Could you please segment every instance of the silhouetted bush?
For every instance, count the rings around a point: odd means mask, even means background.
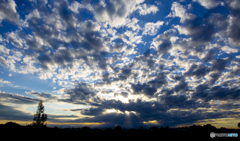
[[[20,126],[18,123],[9,122],[1,126],[0,130],[2,135],[11,136],[15,135],[20,138],[26,136],[26,134],[33,136],[48,136],[48,138],[56,140],[57,139],[65,139],[69,140],[73,138],[86,138],[91,140],[98,139],[96,140],[107,139],[125,139],[142,140],[146,140],[167,139],[176,139],[178,140],[182,138],[186,139],[187,138],[193,139],[194,138],[210,138],[210,132],[236,133],[240,134],[240,129],[236,130],[229,129],[223,128],[218,129],[210,124],[202,126],[198,125],[194,125],[187,127],[187,126],[179,128],[170,128],[167,126],[163,128],[163,127],[154,126],[148,129],[139,127],[141,128],[136,129],[132,128],[128,129],[124,129],[118,125],[114,128],[106,128],[98,129],[96,128],[92,129],[86,126],[81,128],[61,128],[55,127],[51,128],[47,127],[25,126]]]

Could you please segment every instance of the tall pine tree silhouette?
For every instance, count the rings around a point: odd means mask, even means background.
[[[45,126],[44,122],[45,123],[47,119],[47,114],[44,114],[44,108],[43,103],[41,100],[38,105],[38,108],[36,114],[34,116],[34,120],[33,118],[34,122],[31,124],[34,126]]]

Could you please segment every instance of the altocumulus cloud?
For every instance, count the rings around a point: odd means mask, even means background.
[[[64,122],[72,124],[85,122],[104,123],[100,126],[113,126],[118,125],[128,127],[138,127],[146,125],[173,126],[196,123],[200,120],[218,118],[235,117],[237,113],[239,94],[240,57],[239,53],[240,41],[240,8],[238,0],[205,0],[158,2],[139,0],[113,0],[87,1],[61,0],[57,1],[51,0],[27,1],[1,0],[0,5],[0,20],[1,26],[0,47],[0,64],[4,71],[0,72],[1,91],[0,95],[1,107],[1,119],[28,120],[31,112],[28,108],[24,112],[14,108],[14,103],[21,106],[37,104],[41,100],[50,105],[49,109],[56,112],[51,113],[51,122]],[[30,84],[31,80],[21,83],[27,88],[18,92],[11,92],[15,85],[20,85],[19,80],[14,76],[24,76],[28,78],[34,78],[36,85]],[[44,81],[55,89],[52,91],[42,83]],[[201,7],[199,11],[194,10],[195,6]]]

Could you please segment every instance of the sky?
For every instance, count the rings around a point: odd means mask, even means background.
[[[33,116],[36,112],[39,101],[42,100],[45,108],[44,112],[48,115],[47,126],[55,126],[80,127],[84,126],[93,127],[111,127],[120,126],[126,128],[133,128],[157,126],[170,127],[211,124],[216,127],[237,128],[237,123],[240,122],[239,104],[240,92],[239,86],[240,70],[240,0],[234,0],[145,0],[55,0],[0,0],[0,123],[12,121],[25,125],[30,124],[33,120]]]

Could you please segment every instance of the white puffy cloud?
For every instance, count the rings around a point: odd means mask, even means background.
[[[158,11],[159,11],[158,7],[154,5],[148,5],[144,3],[145,4],[142,4],[136,7],[138,8],[135,8],[139,10],[139,14],[141,15],[145,15],[153,13],[154,14]]]
[[[133,29],[131,30],[136,31],[137,29],[137,31],[141,29],[141,27],[137,24],[139,20],[137,18],[133,18],[133,19],[130,20],[129,18],[127,21],[127,26],[126,24],[127,27]]]
[[[75,13],[79,13],[79,9],[81,9],[85,8],[89,10],[90,11],[94,11],[93,7],[91,7],[93,6],[89,4],[85,5],[82,4],[76,1],[75,1],[70,5],[68,6],[70,10],[71,10]]]
[[[175,1],[172,5],[171,9],[171,13],[166,17],[178,17],[180,18],[180,22],[183,23],[187,20],[191,20],[195,18],[196,18],[196,16],[192,14],[188,13],[187,14],[186,8],[182,5],[176,2]]]
[[[9,49],[2,45],[0,45],[0,54],[3,55],[9,55],[10,49]]]
[[[1,55],[0,58],[0,63],[6,66],[8,66],[7,61],[5,59],[5,57],[4,59]]]
[[[129,38],[130,39],[122,38],[124,42],[128,44],[129,45],[133,46],[134,47],[137,45],[135,44],[143,43],[142,38],[142,36],[137,34],[137,32],[133,32],[128,30],[123,34]]]
[[[160,27],[161,26],[165,23],[163,21],[159,21],[155,23],[151,22],[146,23],[144,29],[143,28],[143,33],[141,34],[146,35],[153,35],[157,34],[157,32]]]
[[[23,48],[23,45],[22,45],[24,41],[22,40],[23,39],[18,36],[18,32],[12,32],[8,33],[10,32],[6,33],[6,34],[8,38],[10,42],[11,40],[11,44],[18,48]]]
[[[235,10],[239,10],[240,8],[240,1],[238,0],[227,0],[227,2],[230,7]]]
[[[6,2],[5,0],[1,0],[0,3],[0,22],[1,24],[2,20],[6,20],[5,19],[11,22],[15,22],[13,23],[18,24],[20,23],[19,14],[17,13],[16,6],[17,6],[14,0],[9,0]]]
[[[35,9],[27,15],[26,18],[22,24],[23,27],[28,27],[28,20],[35,18],[39,19],[40,17],[41,19],[39,11],[37,10],[39,9]]]
[[[211,9],[217,7],[220,3],[220,1],[218,0],[193,0],[193,2],[197,2],[201,5],[207,9]]]
[[[237,49],[231,48],[227,46],[225,46],[221,48],[222,50],[228,54],[235,53],[239,52],[238,51]]]
[[[141,3],[145,1],[143,0],[130,0],[132,1],[126,0],[117,0],[119,1],[110,0],[107,6],[104,2],[105,1],[100,1],[99,4],[94,7],[95,11],[94,12],[95,17],[98,22],[107,22],[110,26],[115,27],[120,27],[124,25],[126,25],[126,20],[129,15],[135,10],[136,10],[136,6]]]

